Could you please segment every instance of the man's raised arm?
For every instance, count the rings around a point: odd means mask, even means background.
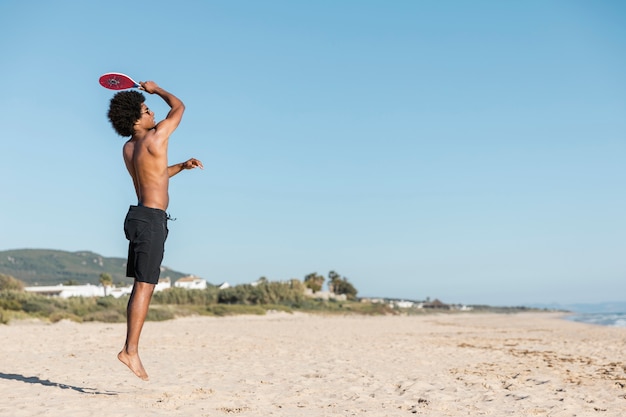
[[[166,137],[169,137],[174,130],[178,127],[182,118],[185,108],[184,104],[181,100],[171,93],[160,87],[154,81],[149,81],[145,82],[140,82],[140,85],[143,90],[151,94],[158,94],[171,108],[166,118],[158,123],[156,127],[157,133]]]

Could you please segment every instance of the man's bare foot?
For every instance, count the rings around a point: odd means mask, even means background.
[[[147,373],[144,368],[138,354],[130,355],[123,350],[118,353],[118,359],[128,367],[136,376],[145,381],[149,380]]]

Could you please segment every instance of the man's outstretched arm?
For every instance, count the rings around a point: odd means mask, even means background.
[[[198,167],[204,169],[202,162],[199,159],[192,158],[184,162],[172,165],[168,167],[168,174],[170,178],[184,170],[194,169]]]

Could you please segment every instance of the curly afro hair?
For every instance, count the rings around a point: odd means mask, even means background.
[[[141,104],[146,100],[142,93],[135,91],[124,91],[118,93],[111,99],[108,114],[108,118],[116,132],[121,136],[125,137],[132,136],[134,132],[134,125],[141,117]]]

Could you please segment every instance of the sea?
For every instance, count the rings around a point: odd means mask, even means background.
[[[582,304],[559,305],[557,309],[572,312],[564,318],[568,320],[596,325],[616,327],[626,327],[626,302],[603,302],[605,303]],[[557,306],[552,305],[553,308]]]
[[[601,312],[597,313],[573,313],[572,315],[566,316],[567,320],[597,325],[616,327],[626,327],[626,313],[614,312],[615,313],[607,312]]]

